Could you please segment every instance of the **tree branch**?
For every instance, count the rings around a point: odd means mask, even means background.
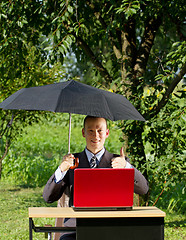
[[[10,140],[6,139],[6,141],[5,150],[3,155],[0,159],[0,178],[1,180],[2,166],[2,162],[6,155],[7,155],[9,146],[10,146]],[[4,134],[4,133],[8,131],[8,128],[9,130],[13,122],[14,117],[13,113],[11,119],[9,122],[8,122],[5,128],[2,132],[0,136],[0,138],[2,138]]]
[[[0,159],[0,178],[1,180],[2,170],[2,162],[3,160],[6,156],[8,152],[8,149],[10,145],[10,143],[7,139],[6,141],[5,150],[3,155]]]
[[[170,94],[174,91],[175,88],[182,79],[185,74],[186,74],[186,63],[185,63],[180,71],[175,77],[172,81],[172,82],[169,86],[163,97],[156,107],[155,107],[153,111],[152,109],[152,115],[151,113],[150,117],[153,117],[159,113],[161,109],[165,106],[169,99]]]
[[[150,21],[148,20],[147,24],[146,24],[144,33],[139,50],[137,55],[135,67],[134,65],[134,73],[135,77],[139,78],[140,77],[144,74],[147,64],[151,49],[153,45],[154,40],[156,35],[156,33],[160,26],[162,22],[162,20],[161,16],[156,17],[158,18],[152,18]]]
[[[121,40],[119,36],[121,36],[121,32],[117,30],[116,31],[117,34],[116,34],[119,46],[118,48],[116,42],[115,44],[115,39],[110,30],[108,35],[110,42],[113,48],[116,58],[119,59],[122,57],[121,52]],[[96,11],[95,6],[94,7],[93,3],[87,3],[87,4],[93,12],[95,16],[100,23],[104,30],[107,31],[108,27],[105,21],[102,17],[100,13],[101,12]]]
[[[113,79],[112,78],[105,67],[100,63],[96,57],[93,52],[87,44],[81,37],[77,36],[75,36],[76,38],[76,40],[79,46],[84,50],[86,54],[90,59],[91,61],[99,72],[101,76],[105,79],[106,85],[108,85],[109,87],[109,85],[112,81]]]
[[[134,63],[136,62],[136,30],[135,32],[136,23],[135,18],[131,17],[127,22],[128,23],[124,24],[121,36],[122,40],[122,61],[121,65],[122,73],[122,80],[126,82],[126,78],[131,78],[128,76],[131,76],[133,67],[134,67]],[[131,81],[129,79],[128,83],[130,86]]]
[[[11,120],[8,122],[4,130],[3,128],[2,131],[0,134],[0,138],[2,138],[4,134],[7,130],[7,129],[11,127],[12,123],[13,123],[14,115],[12,114]]]

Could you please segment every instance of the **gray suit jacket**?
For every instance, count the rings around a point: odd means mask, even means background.
[[[74,170],[69,169],[66,174],[62,181],[58,183],[55,182],[55,174],[52,175],[48,181],[44,189],[43,193],[43,197],[46,202],[49,203],[59,200],[67,187],[70,189],[70,199],[69,206],[73,206],[73,195],[74,175]],[[149,188],[148,183],[144,176],[141,174],[142,173],[135,168],[134,167],[135,171],[134,188],[134,192],[141,195],[147,193]],[[118,155],[110,153],[106,150],[99,164],[98,168],[111,168],[111,159],[120,155]],[[74,156],[79,158],[79,164],[78,168],[90,168],[90,165],[87,158],[85,151],[82,151],[84,152],[74,154]],[[130,159],[126,158],[127,162],[128,161]]]

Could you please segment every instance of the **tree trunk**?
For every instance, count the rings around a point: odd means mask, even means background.
[[[6,156],[8,152],[8,147],[9,149],[10,144],[8,140],[6,140],[5,150],[3,155],[0,160],[0,178],[1,180],[2,172],[2,162],[3,160]]]

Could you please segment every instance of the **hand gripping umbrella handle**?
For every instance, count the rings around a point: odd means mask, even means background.
[[[78,167],[79,163],[79,158],[75,158],[75,162],[73,166],[70,167],[70,169],[74,169]]]

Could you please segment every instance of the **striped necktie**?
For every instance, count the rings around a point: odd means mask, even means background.
[[[96,156],[93,156],[90,161],[90,168],[96,168],[97,166],[97,160]]]

